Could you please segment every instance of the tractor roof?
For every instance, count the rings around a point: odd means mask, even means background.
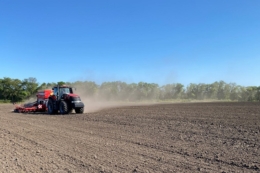
[[[72,88],[72,87],[65,85],[61,85],[63,86],[54,86],[53,88],[59,87],[60,88]]]

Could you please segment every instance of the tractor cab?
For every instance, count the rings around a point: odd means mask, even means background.
[[[63,95],[66,94],[66,95],[69,94],[73,94],[73,89],[70,87],[64,85],[62,86],[56,86],[52,88],[53,92],[53,94],[58,98],[56,99],[60,99],[65,96]]]

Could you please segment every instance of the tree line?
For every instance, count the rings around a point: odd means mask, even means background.
[[[0,99],[3,102],[19,102],[34,96],[38,90],[46,89],[50,89],[57,84],[61,85],[65,84],[76,88],[76,93],[83,97],[100,100],[100,99],[108,101],[143,101],[176,100],[215,100],[248,101],[260,101],[260,86],[249,86],[247,87],[238,85],[234,83],[227,83],[223,81],[217,81],[211,84],[199,83],[200,84],[191,83],[186,86],[180,83],[176,83],[160,86],[155,83],[149,83],[143,82],[127,84],[129,83],[119,81],[111,82],[104,82],[99,85],[91,81],[87,81],[65,82],[61,81],[56,83],[45,83],[39,84],[36,78],[31,77],[23,80],[6,78],[0,79]]]

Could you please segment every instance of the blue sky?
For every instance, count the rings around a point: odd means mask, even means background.
[[[210,83],[221,80],[228,82],[234,82],[243,86],[260,85],[260,0],[165,0],[161,1],[155,0],[79,0],[75,1],[59,0],[0,0],[0,78],[7,77],[22,79],[30,77],[36,77],[39,83],[47,82],[87,80],[99,83],[106,81],[123,81],[129,83],[143,81],[157,83],[161,85],[178,82],[186,85],[190,83]]]

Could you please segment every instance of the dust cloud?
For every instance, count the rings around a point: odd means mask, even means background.
[[[85,106],[84,110],[84,114],[85,113],[95,112],[103,109],[119,107],[128,106],[138,106],[151,105],[156,103],[154,102],[143,102],[145,103],[139,102],[128,102],[110,101],[99,100],[87,98],[81,98]]]
[[[84,104],[85,105],[84,109],[84,113],[89,113],[98,111],[103,109],[119,107],[128,106],[140,106],[156,104],[156,101],[142,102],[135,101],[137,102],[123,101],[119,101],[115,99],[106,100],[106,99],[100,96],[87,96],[84,90],[77,89],[74,93],[80,96],[81,100]]]

